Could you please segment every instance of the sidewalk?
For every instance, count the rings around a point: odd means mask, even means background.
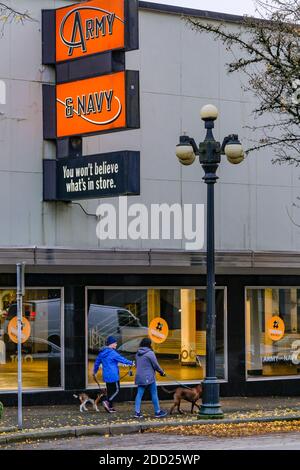
[[[300,420],[300,398],[275,397],[259,398],[249,398],[239,397],[237,398],[225,398],[221,400],[222,406],[225,416],[224,420],[211,420],[203,421],[197,419],[197,414],[190,415],[190,405],[186,402],[182,402],[182,409],[186,411],[184,415],[175,414],[162,419],[156,419],[153,415],[153,408],[151,402],[144,402],[143,409],[144,419],[140,420],[134,418],[133,403],[123,403],[115,404],[118,412],[114,414],[108,414],[102,407],[99,412],[94,412],[89,404],[89,412],[79,413],[79,401],[74,400],[74,405],[61,406],[23,407],[23,421],[24,427],[23,431],[17,431],[17,408],[5,408],[2,420],[0,420],[0,445],[19,440],[88,435],[95,434],[103,435],[124,434],[142,431],[149,428],[169,425],[176,426],[215,423],[229,423],[254,422],[282,420]],[[161,401],[162,409],[170,410],[172,402]]]

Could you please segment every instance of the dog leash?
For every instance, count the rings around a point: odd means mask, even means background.
[[[190,390],[192,390],[192,388],[177,381],[175,378],[168,374],[166,374],[166,377],[170,378],[173,381],[177,384],[184,388],[186,388]],[[163,387],[162,387],[163,389],[165,388]],[[167,390],[168,389],[164,390],[167,391]],[[169,390],[168,392],[170,392]]]
[[[127,376],[132,377],[133,375],[132,366],[130,366],[128,371],[122,376],[120,377],[120,381],[121,380]],[[97,379],[95,375],[93,373],[93,377],[99,388],[101,391],[101,387],[100,384]]]
[[[95,375],[93,373],[93,377],[99,388],[101,391],[101,387],[100,384],[97,379]]]
[[[172,381],[184,388],[189,389],[187,390],[192,390],[192,388],[177,381],[176,378],[168,374],[165,374],[165,376],[171,379],[172,379]],[[127,376],[127,375],[132,377],[133,375],[132,367],[130,365],[129,370],[119,379],[121,380]],[[201,365],[201,362],[198,355],[196,358],[198,365]],[[166,388],[165,391],[171,393]],[[164,389],[164,388],[162,385],[162,389]],[[133,355],[132,353],[131,355]]]
[[[129,377],[133,377],[133,374],[132,367],[130,366],[128,371],[121,377],[120,376],[120,380],[121,380],[127,376],[128,375]]]
[[[180,383],[181,382],[178,382],[175,378],[168,374],[166,374],[166,377],[168,377],[173,380],[173,381],[179,385],[184,388],[186,388],[190,390],[192,390],[192,388]],[[196,360],[199,366],[201,366],[201,363],[200,358],[197,354],[196,356]],[[167,391],[167,390],[168,389],[164,390]],[[162,388],[164,388],[163,386]]]

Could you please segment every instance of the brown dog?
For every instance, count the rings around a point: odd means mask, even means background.
[[[104,389],[100,390],[100,391],[97,395],[96,399],[92,399],[87,393],[81,392],[77,395],[73,393],[74,398],[78,398],[81,403],[80,408],[80,412],[87,411],[88,411],[86,405],[89,401],[92,404],[95,411],[99,411],[98,406],[97,406],[101,400],[102,396],[106,396],[106,388]]]
[[[180,408],[180,406],[181,400],[185,400],[191,403],[192,403],[191,410],[192,415],[195,406],[199,409],[200,409],[199,405],[196,403],[202,396],[202,385],[200,384],[194,387],[188,388],[184,387],[180,387],[176,388],[174,395],[174,403],[170,410],[170,415],[171,415],[176,407],[177,407],[179,413],[183,415],[183,411]]]

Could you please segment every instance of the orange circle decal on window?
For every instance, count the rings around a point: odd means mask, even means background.
[[[164,342],[167,338],[168,336],[169,330],[167,322],[163,319],[159,317],[153,319],[150,324],[148,329],[150,339],[155,343],[159,344]]]
[[[10,320],[10,321],[8,325],[8,333],[9,337],[14,343],[18,343],[18,320],[17,315]],[[31,329],[30,322],[24,317],[22,317],[21,338],[21,343],[25,343],[28,339],[29,338],[31,333]]]
[[[277,341],[283,338],[285,331],[285,325],[283,320],[278,316],[273,316],[268,322],[267,326],[268,332],[269,337],[274,341]]]

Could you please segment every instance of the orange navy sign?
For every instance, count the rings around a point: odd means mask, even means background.
[[[130,50],[138,48],[138,4],[137,0],[93,0],[54,10],[43,10],[43,64],[57,63],[85,57],[103,52],[115,50]]]
[[[56,87],[49,85],[44,85],[44,139],[51,139],[62,138],[76,135],[89,135],[135,128],[139,128],[139,83],[138,72],[126,71],[57,85]]]
[[[116,128],[125,127],[126,123],[125,84],[125,73],[121,72],[110,76],[103,76],[89,79],[78,82],[74,82],[58,85],[57,90],[56,104],[57,112],[57,137],[69,136],[73,134],[78,135],[86,134]]]

